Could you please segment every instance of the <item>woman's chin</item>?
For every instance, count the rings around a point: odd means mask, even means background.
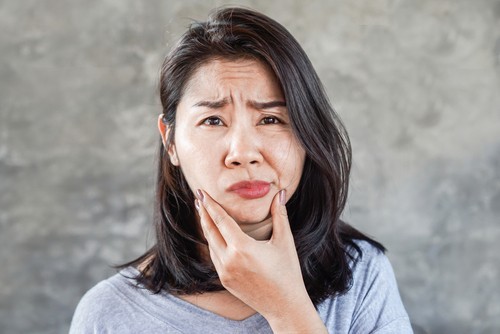
[[[271,204],[269,200],[263,199],[259,199],[261,200],[252,201],[252,203],[240,203],[236,202],[228,205],[221,204],[228,214],[240,225],[247,225],[259,224],[265,220],[270,218],[270,208]]]

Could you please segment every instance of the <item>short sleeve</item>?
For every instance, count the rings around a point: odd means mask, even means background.
[[[83,296],[78,305],[73,316],[69,333],[71,334],[82,333],[87,334],[103,332],[101,327],[102,323],[102,315],[103,313],[100,306],[107,304],[106,297],[102,295],[101,291],[104,290],[105,283],[102,282],[90,290]]]
[[[356,296],[356,301],[349,333],[371,333],[382,334],[397,333],[402,334],[413,333],[407,313],[402,303],[393,269],[388,259],[385,254],[367,243],[363,243],[362,249],[364,254],[355,267],[354,272],[354,276],[355,282],[353,286],[354,292]]]

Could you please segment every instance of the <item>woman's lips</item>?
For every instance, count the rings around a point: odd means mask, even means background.
[[[263,197],[269,193],[270,189],[270,183],[263,181],[244,181],[233,184],[229,187],[227,191],[233,192],[243,198],[248,199],[255,199]]]

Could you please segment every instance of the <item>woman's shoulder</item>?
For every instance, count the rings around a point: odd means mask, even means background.
[[[82,297],[78,305],[78,307],[86,306],[90,304],[91,306],[95,307],[100,305],[104,302],[108,303],[113,300],[117,298],[115,289],[112,282],[117,274],[107,279],[101,281],[96,284],[87,291]]]
[[[382,249],[376,245],[366,240],[353,239],[350,245],[348,246],[347,251],[350,257],[352,269],[357,272],[370,269],[381,269],[387,266],[389,262],[385,253],[385,249]]]
[[[126,268],[108,278],[101,281],[95,285],[85,293],[80,302],[79,305],[93,304],[94,306],[104,305],[110,302],[114,302],[118,299],[123,298],[123,294],[131,287],[136,286],[134,278],[136,274],[134,268]]]
[[[385,252],[385,251],[368,241],[364,240],[354,240],[353,245],[348,251],[351,256],[352,278],[352,282],[351,287],[348,293],[363,294],[368,293],[375,288],[374,284],[383,285],[385,292],[397,291],[397,285],[393,268]],[[381,292],[377,295],[381,296]]]
[[[411,333],[411,327],[407,313],[402,303],[392,265],[383,250],[376,245],[364,240],[354,240],[348,251],[351,258],[352,276],[352,284],[346,293],[329,298],[320,307],[320,312],[326,323],[330,323],[339,332],[343,332],[343,326],[360,333],[376,331],[378,333]]]
[[[134,278],[137,274],[135,268],[126,268],[113,276],[98,283],[84,294],[77,306],[72,320],[70,333],[90,333],[106,331],[113,327],[113,332],[120,332],[119,327],[131,325],[127,320],[127,315],[134,314],[145,314],[143,305],[140,305],[141,295],[145,293],[144,289],[137,286]],[[124,332],[129,332],[130,328],[123,328]]]

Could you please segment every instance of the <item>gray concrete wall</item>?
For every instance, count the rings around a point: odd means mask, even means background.
[[[345,216],[350,222],[382,241],[388,248],[403,298],[413,322],[429,333],[500,333],[500,121],[500,0],[428,0],[298,1],[246,1],[241,3],[263,11],[286,25],[307,50],[350,133],[354,150],[354,170],[350,201]],[[188,24],[190,18],[204,19],[206,12],[225,1],[124,1],[2,0],[0,4],[0,333],[65,333],[75,306],[84,291],[114,272],[109,266],[139,255],[151,239],[150,229],[157,134],[155,124],[160,108],[155,89],[158,68],[167,48]]]

